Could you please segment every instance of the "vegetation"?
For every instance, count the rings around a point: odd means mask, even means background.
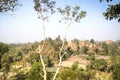
[[[62,50],[67,52],[67,54],[63,59],[62,58],[63,62],[68,60],[69,58],[73,56],[77,56],[78,58],[89,62],[87,63],[81,63],[82,61],[80,60],[81,62],[74,62],[74,63],[70,68],[68,63],[68,67],[61,67],[61,69],[56,78],[60,80],[67,80],[65,79],[73,80],[73,78],[79,80],[89,80],[99,78],[99,79],[108,80],[108,79],[119,80],[119,69],[120,61],[119,63],[120,57],[120,49],[119,51],[120,42],[119,40],[114,42],[112,41],[97,42],[95,40],[94,43],[91,43],[91,39],[89,42],[89,40],[81,41],[77,39],[78,45],[73,45],[77,43],[76,42],[72,40],[70,41],[66,41],[65,47]],[[37,79],[43,80],[42,74],[44,73],[42,67],[43,69],[40,58],[39,53],[37,53],[35,48],[43,41],[39,42],[22,44],[10,44],[0,43],[2,44],[0,47],[1,53],[3,53],[1,57],[1,66],[0,73],[1,80],[7,79],[14,80],[39,80]],[[62,41],[59,35],[56,39],[47,38],[45,39],[46,45],[42,53],[43,53],[43,58],[45,63],[47,74],[47,80],[52,80],[53,78],[53,76],[56,70],[56,67],[55,67],[59,61],[58,53],[58,49],[57,48],[61,46],[62,42]],[[79,46],[81,50],[86,44],[87,52],[86,50],[87,54],[80,50],[80,54],[76,54],[76,52],[78,49],[74,47]],[[96,51],[93,49],[96,48],[98,49],[97,54]],[[83,67],[80,65],[85,65],[86,67],[86,69]],[[101,77],[97,76],[101,74],[102,74]],[[80,45],[83,44],[82,46]],[[26,52],[27,50],[27,54]],[[63,75],[64,73],[64,77]]]
[[[107,62],[103,59],[96,59],[92,61],[91,60],[90,68],[93,69],[97,70],[104,71],[107,69]]]
[[[120,21],[120,1],[118,4],[110,5],[109,6],[103,14],[106,19],[108,20],[117,19],[119,23]],[[105,0],[108,2],[113,1],[111,0]],[[100,0],[101,3],[103,0]]]
[[[0,13],[9,12],[7,11],[12,11],[12,12],[17,9],[18,6],[21,6],[18,1],[19,0],[0,0]]]
[[[120,71],[120,62],[119,64],[120,56],[120,41],[118,41],[112,42],[114,41],[98,42],[94,41],[94,39],[83,41],[81,41],[77,39],[75,39],[71,41],[67,41],[66,39],[69,27],[74,22],[80,22],[82,18],[83,18],[87,15],[85,11],[80,11],[80,7],[78,6],[72,7],[68,5],[65,6],[65,8],[57,8],[58,14],[59,12],[62,17],[63,18],[58,21],[60,22],[64,22],[66,25],[66,33],[63,40],[62,41],[59,35],[56,39],[46,38],[45,33],[45,27],[44,23],[48,21],[49,17],[57,11],[54,10],[56,2],[55,1],[45,0],[34,0],[34,8],[38,15],[38,17],[41,21],[43,29],[43,35],[44,39],[40,42],[21,44],[7,44],[0,42],[0,79],[3,80],[97,80],[95,79],[106,80],[112,79],[115,80],[120,80],[119,74],[120,74],[118,71]],[[15,7],[19,5],[17,0],[3,0],[1,1],[0,2],[0,10],[1,14],[3,12],[14,11]],[[119,20],[119,3],[117,6],[117,4],[114,6],[110,6],[110,8],[108,8],[106,13],[104,13],[107,19],[111,19],[110,20],[114,18]],[[66,67],[62,65],[63,61],[69,61],[69,63]],[[74,59],[74,58],[70,61],[68,60],[72,57],[74,57],[78,59],[78,60]],[[98,74],[103,74],[99,78]],[[116,62],[111,62],[114,60]],[[104,77],[107,76],[109,77]]]

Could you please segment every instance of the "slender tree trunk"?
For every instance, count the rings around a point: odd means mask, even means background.
[[[44,75],[43,76],[44,80],[47,80],[47,74],[45,65],[41,54],[40,53],[40,57],[43,68]]]
[[[61,47],[59,53],[59,63],[57,69],[53,78],[53,80],[55,80],[59,72],[61,67],[62,59],[66,53],[66,52],[63,54],[61,54],[64,47],[66,38],[67,36],[68,30],[71,24],[71,21],[67,26],[65,36]]]
[[[42,75],[43,74],[39,74],[45,79],[43,80],[47,80],[47,73],[45,64],[43,59],[42,52],[44,48],[45,44],[45,29],[44,22],[42,14],[41,13],[42,21],[43,33],[44,38],[43,41],[42,46],[41,48],[39,44],[39,50],[40,58],[43,68],[43,69],[44,74]]]

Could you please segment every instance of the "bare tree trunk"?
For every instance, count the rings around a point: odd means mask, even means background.
[[[68,30],[71,24],[71,22],[70,22],[67,27],[66,30],[65,36],[61,47],[59,53],[59,61],[57,69],[53,78],[53,80],[55,80],[59,72],[61,67],[62,59],[66,53],[66,52],[63,54],[61,54],[64,47],[66,38],[67,36]]]
[[[42,21],[43,33],[44,38],[43,41],[41,48],[39,43],[39,52],[38,53],[40,54],[40,58],[43,68],[44,75],[40,74],[44,79],[45,80],[47,80],[47,73],[45,64],[43,60],[42,52],[44,48],[45,44],[45,28],[43,18],[42,14],[41,13],[42,19]]]
[[[40,53],[40,57],[43,68],[44,75],[43,76],[41,75],[44,79],[45,80],[47,80],[47,74],[45,64],[43,60],[42,55]]]

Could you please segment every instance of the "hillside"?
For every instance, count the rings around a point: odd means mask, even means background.
[[[77,80],[82,80],[80,79],[86,80],[86,78],[88,78],[87,80],[95,80],[99,78],[101,80],[106,80],[114,78],[112,77],[114,76],[118,76],[113,74],[114,70],[114,66],[116,66],[116,64],[120,64],[119,62],[120,58],[120,41],[109,41],[111,40],[105,41],[94,41],[93,39],[89,40],[85,40],[83,41],[76,39],[70,41],[66,41],[64,47],[62,51],[62,55],[65,51],[67,54],[63,57],[61,65],[62,66],[59,74],[57,78],[60,79],[62,73],[64,74],[69,77],[70,75],[68,76],[67,73],[63,73],[64,70],[71,71],[76,74],[75,75]],[[38,46],[39,44],[42,45],[43,41],[39,42],[32,43],[16,44],[10,44],[0,43],[0,76],[1,80],[31,80],[32,74],[34,74],[33,78],[34,77],[41,79],[42,79],[40,74],[39,76],[38,73],[43,73],[40,58],[38,51]],[[45,65],[49,73],[49,76],[52,76],[53,76],[54,72],[55,72],[58,65],[59,59],[59,55],[58,55],[60,48],[62,44],[62,39],[61,41],[60,37],[55,38],[57,39],[46,38],[45,42],[45,46],[42,52],[43,57],[44,59]],[[51,78],[49,77],[49,79],[47,80],[51,80],[52,77]],[[18,79],[21,78],[22,76],[22,79]],[[114,58],[114,63],[113,61]]]

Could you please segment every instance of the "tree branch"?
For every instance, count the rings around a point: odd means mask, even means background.
[[[44,77],[43,75],[44,80],[47,80],[47,73],[45,64],[43,60],[42,54],[41,54],[45,46],[45,28],[44,24],[43,15],[41,13],[42,20],[43,32],[43,34],[44,38],[43,43],[41,48],[39,44],[39,49],[40,59],[43,67]]]
[[[40,76],[44,78],[44,77],[40,72]]]
[[[71,23],[72,22],[68,23],[66,30],[66,31],[65,35],[64,40],[60,49],[59,54],[59,62],[58,67],[53,78],[53,80],[55,80],[58,74],[61,67],[62,59],[66,53],[66,52],[61,55],[63,49],[65,44],[65,41],[67,37],[68,30],[71,24]]]

